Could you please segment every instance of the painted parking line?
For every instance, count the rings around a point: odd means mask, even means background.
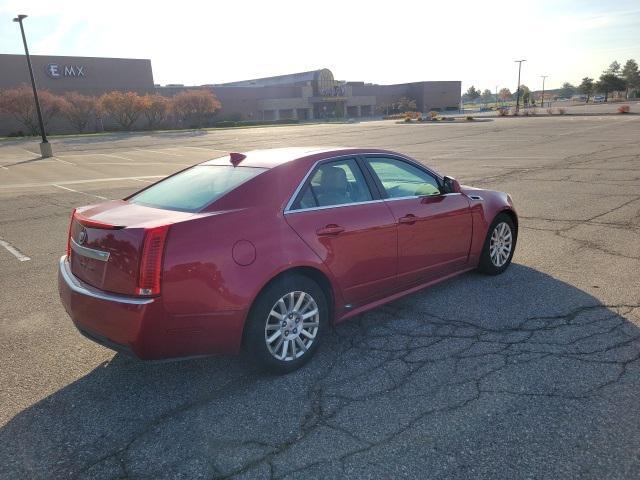
[[[173,147],[176,148],[184,148],[193,149],[202,150],[210,152],[219,152],[225,154],[229,152],[221,150],[220,150],[212,148],[199,147],[195,146],[184,146],[182,147]]]
[[[104,182],[129,180],[148,179],[156,179],[163,178],[167,175],[152,175],[148,176],[124,177],[95,178],[91,179],[57,181],[53,182],[33,183],[16,184],[4,185],[0,185],[0,189],[23,188],[48,187],[56,185],[58,186],[80,184]]]
[[[184,155],[176,153],[172,153],[158,150],[145,149],[139,148],[134,149],[139,152],[148,152],[153,153],[170,156],[180,157],[184,156]],[[135,153],[137,152],[133,152],[131,153]]]
[[[87,162],[82,165],[88,166],[91,165],[101,165],[124,166],[122,165],[131,166],[141,166],[152,165],[185,166],[189,166],[194,165],[190,163],[188,164],[183,163],[165,162],[125,162],[127,163],[119,162]]]
[[[15,247],[8,242],[0,238],[0,245],[2,246],[13,255],[20,261],[22,262],[31,260],[31,258],[25,255],[21,252]]]
[[[72,165],[76,165],[76,164],[62,159],[58,157],[54,157],[55,160],[61,163],[66,164]]]
[[[117,155],[111,154],[99,153],[97,153],[93,155],[107,156],[105,157],[115,158],[128,161],[133,161],[133,159]]]
[[[61,189],[75,193],[81,194],[94,197],[105,200],[108,200],[108,198],[102,196],[89,193],[76,190],[63,186],[55,184],[52,184],[52,186]]]

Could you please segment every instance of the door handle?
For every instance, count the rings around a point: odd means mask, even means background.
[[[413,224],[415,223],[417,219],[415,215],[413,214],[408,214],[398,219],[398,223],[403,224]]]
[[[341,233],[345,230],[345,228],[335,224],[331,224],[327,225],[323,228],[318,229],[316,232],[318,236],[328,236],[337,235]]]

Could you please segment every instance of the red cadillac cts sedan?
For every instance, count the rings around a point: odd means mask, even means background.
[[[455,179],[441,175],[406,156],[386,150],[334,148],[330,149],[290,148],[235,153],[182,170],[122,200],[111,201],[75,209],[70,220],[67,254],[60,259],[58,282],[61,301],[79,331],[100,344],[147,360],[237,352],[244,346],[262,367],[282,373],[298,369],[315,353],[330,323],[335,323],[473,268],[488,274],[501,274],[510,264],[516,244],[518,220],[509,194],[461,186]]]

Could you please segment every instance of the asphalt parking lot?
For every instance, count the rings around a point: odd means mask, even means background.
[[[0,140],[0,414],[0,478],[320,478],[595,478],[633,478],[640,468],[640,116],[502,118],[476,123],[398,125],[392,122],[58,138],[53,141],[55,159],[37,160],[37,141]],[[467,184],[504,190],[512,194],[520,215],[519,242],[512,266],[500,277],[486,277],[472,272],[374,310],[334,329],[308,367],[284,377],[264,375],[243,358],[218,357],[174,363],[143,364],[87,341],[77,333],[60,304],[56,286],[57,260],[64,253],[70,210],[75,206],[121,197],[177,169],[230,151],[298,145],[384,146],[410,155]]]

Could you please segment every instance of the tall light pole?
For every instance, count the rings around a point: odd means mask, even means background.
[[[42,140],[40,145],[41,155],[44,158],[52,156],[52,149],[50,144],[47,139],[45,131],[43,119],[34,76],[25,34],[22,20],[28,16],[20,13],[13,21],[19,23],[28,67],[33,91],[36,108]]]
[[[542,94],[541,107],[544,108],[544,103],[545,85],[545,81],[548,76],[549,75],[541,75],[542,80],[543,78],[542,90]]]
[[[498,107],[498,87],[496,84],[495,91],[495,104],[496,110]]]
[[[522,62],[523,62],[527,61],[523,59],[521,60],[517,60],[514,62],[519,63],[518,75],[517,90],[516,111],[516,115],[519,111],[519,107],[520,89],[520,82],[521,66]]]

